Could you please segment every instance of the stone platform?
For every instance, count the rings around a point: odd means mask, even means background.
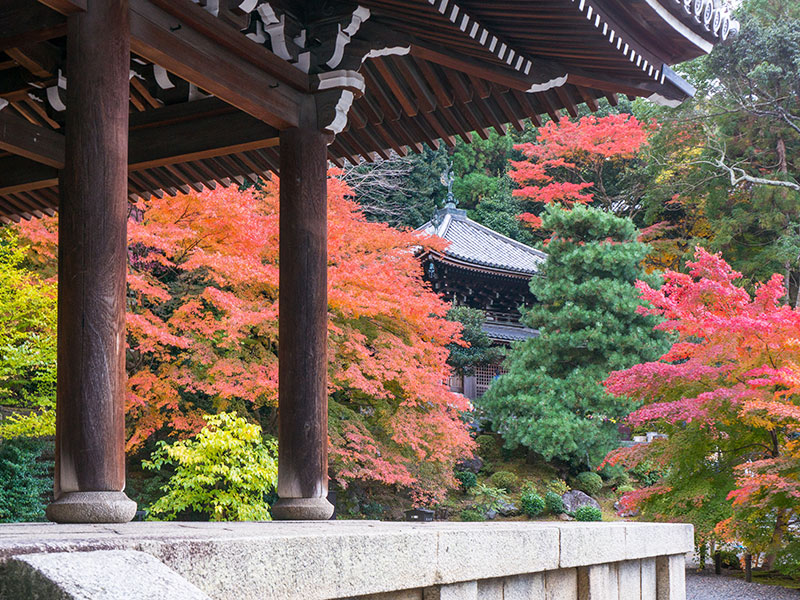
[[[155,600],[162,598],[233,600],[365,598],[371,600],[685,600],[684,555],[694,549],[691,525],[632,523],[560,523],[536,522],[456,523],[395,523],[364,521],[332,521],[322,522],[224,523],[167,523],[145,522],[116,525],[68,525],[38,524],[0,525],[0,599]]]

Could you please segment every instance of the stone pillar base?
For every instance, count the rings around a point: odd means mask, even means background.
[[[89,492],[68,492],[64,493],[46,508],[46,515],[49,520],[58,523],[125,523],[130,521],[134,518],[137,508],[136,503],[129,499],[124,492],[97,491]]]
[[[275,502],[270,511],[274,520],[327,520],[333,515],[334,509],[333,505],[325,498],[280,498]]]

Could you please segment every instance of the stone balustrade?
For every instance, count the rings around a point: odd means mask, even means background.
[[[690,525],[627,523],[498,522],[494,523],[392,523],[361,521],[333,521],[329,522],[233,523],[132,523],[120,525],[60,525],[44,524],[0,525],[0,600],[16,600],[22,597],[116,599],[256,600],[275,599],[329,600],[342,598],[366,600],[685,600],[684,557],[694,547]]]

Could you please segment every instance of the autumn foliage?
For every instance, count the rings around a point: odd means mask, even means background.
[[[149,200],[134,207],[129,221],[128,368],[128,450],[135,453],[158,438],[182,437],[202,429],[203,415],[235,410],[272,427],[277,403],[278,291],[278,182],[266,182],[262,190],[237,191],[231,188]],[[366,221],[344,183],[332,177],[329,181],[329,352],[330,435],[332,475],[343,485],[356,480],[408,489],[419,503],[440,500],[447,488],[456,485],[451,472],[455,461],[471,452],[472,443],[459,412],[469,409],[464,397],[451,393],[445,384],[449,371],[446,345],[459,339],[460,325],[444,319],[449,307],[425,285],[414,251],[423,242],[413,233]],[[27,232],[40,256],[52,255],[52,224],[38,222]]]
[[[625,463],[629,467],[646,464],[663,474],[660,480],[650,487],[627,495],[622,501],[628,508],[636,507],[653,516],[692,520],[705,538],[745,541],[752,553],[762,552],[769,566],[788,541],[800,516],[800,312],[782,303],[786,292],[782,277],[777,274],[750,294],[737,283],[741,276],[720,257],[697,248],[688,273],[666,272],[664,285],[658,290],[639,282],[640,295],[653,307],[641,309],[666,319],[657,327],[675,335],[675,345],[658,361],[641,364],[612,374],[605,383],[609,392],[644,404],[629,416],[630,424],[665,431],[670,437],[650,445],[615,451],[606,460]]]
[[[567,119],[549,122],[538,130],[538,137],[535,142],[515,145],[515,149],[521,151],[526,160],[511,161],[510,177],[519,187],[512,192],[514,196],[540,205],[557,204],[568,208],[577,204],[589,204],[601,197],[610,202],[609,194],[605,188],[604,175],[610,165],[631,159],[646,144],[652,126],[647,126],[629,114],[614,114],[605,117],[587,116],[575,121]],[[535,228],[541,227],[539,209],[534,213],[530,212],[522,214],[520,218]]]

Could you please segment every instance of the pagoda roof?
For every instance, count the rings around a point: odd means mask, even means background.
[[[512,239],[478,223],[467,217],[466,211],[449,206],[437,211],[434,219],[421,226],[418,231],[445,239],[450,243],[442,255],[464,266],[476,266],[511,273],[531,276],[539,273],[547,255],[543,252]]]

